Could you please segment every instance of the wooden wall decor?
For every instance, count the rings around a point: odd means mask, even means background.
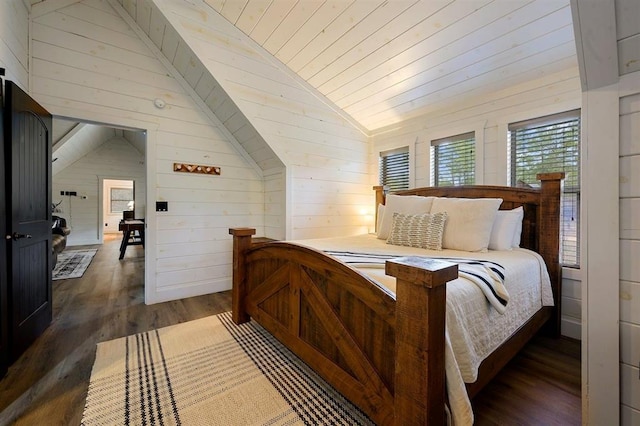
[[[194,173],[216,175],[220,175],[221,171],[220,167],[203,165],[199,165],[179,163],[174,163],[173,170],[176,172]]]

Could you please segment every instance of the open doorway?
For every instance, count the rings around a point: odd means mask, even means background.
[[[56,205],[56,214],[66,219],[67,225],[71,230],[67,242],[67,248],[71,250],[92,246],[99,249],[109,242],[121,243],[123,233],[119,226],[125,212],[132,211],[135,218],[144,219],[146,215],[147,172],[146,167],[146,132],[142,130],[119,128],[103,124],[91,123],[55,117],[53,129],[53,147],[52,152],[53,170],[52,193],[60,199],[54,198]],[[135,255],[136,263],[141,266],[147,264],[143,246],[138,248],[127,250],[128,259]],[[114,260],[118,262],[117,253]]]

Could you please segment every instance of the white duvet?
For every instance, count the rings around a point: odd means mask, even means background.
[[[553,298],[549,278],[544,261],[537,253],[524,249],[516,249],[508,251],[490,251],[483,253],[449,250],[435,251],[409,247],[391,245],[371,234],[357,236],[294,241],[295,243],[321,250],[348,251],[378,254],[395,254],[399,256],[454,257],[490,260],[499,263],[506,268],[505,286],[509,294],[509,302],[505,314],[500,314],[489,303],[479,288],[464,278],[459,278],[447,284],[446,339],[445,362],[449,403],[455,425],[473,424],[473,415],[464,384],[476,381],[480,363],[543,306],[553,306]],[[356,268],[395,293],[395,278],[385,275],[383,265]]]

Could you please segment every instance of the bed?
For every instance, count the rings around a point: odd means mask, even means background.
[[[446,360],[452,357],[447,326],[447,283],[456,279],[465,266],[456,259],[408,255],[383,261],[385,274],[395,279],[392,291],[355,266],[327,253],[327,246],[275,241],[254,237],[255,230],[250,228],[233,228],[233,276],[232,305],[233,320],[239,324],[252,318],[282,342],[378,424],[443,424],[446,420],[445,406],[455,405],[446,389],[452,385]],[[471,398],[545,325],[553,334],[559,332],[561,269],[558,261],[559,249],[560,193],[563,173],[538,174],[539,189],[489,186],[420,188],[397,192],[393,195],[466,199],[501,199],[499,209],[509,211],[522,207],[523,214],[520,247],[536,253],[546,267],[553,306],[540,306],[480,362],[474,374],[475,381],[464,384],[467,398]],[[376,187],[376,203],[385,205],[385,194],[381,187]]]

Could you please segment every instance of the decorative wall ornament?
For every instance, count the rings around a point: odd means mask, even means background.
[[[204,165],[199,165],[179,163],[174,163],[173,167],[173,171],[178,172],[193,173],[215,175],[220,175],[221,171],[220,167]]]

